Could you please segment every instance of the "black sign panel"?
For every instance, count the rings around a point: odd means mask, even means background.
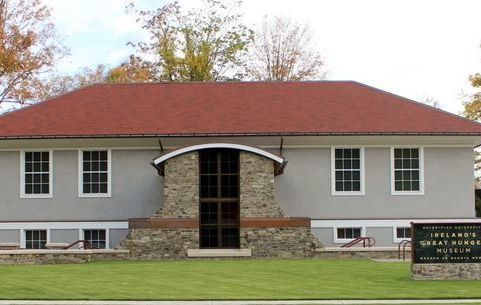
[[[412,223],[412,237],[413,263],[423,264],[424,263],[481,263],[481,223]]]

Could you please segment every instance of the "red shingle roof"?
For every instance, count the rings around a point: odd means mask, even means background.
[[[228,135],[317,134],[321,135],[342,134],[444,134],[481,135],[481,125],[465,119],[356,82],[344,81],[324,81],[320,82],[252,82],[105,84],[90,86],[5,115],[0,117],[0,138],[132,136],[205,135]]]

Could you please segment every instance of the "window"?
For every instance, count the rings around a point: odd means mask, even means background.
[[[46,248],[47,240],[47,230],[25,230],[25,248],[28,249],[44,249]]]
[[[79,156],[79,197],[111,197],[111,156],[110,150],[95,150],[93,151],[80,151]]]
[[[423,179],[423,152],[422,148],[392,148],[392,194],[424,194]]]
[[[106,239],[106,230],[104,229],[87,229],[85,230],[84,231],[84,240],[85,240],[89,241],[92,246],[93,247],[97,249],[105,249],[107,244]]]
[[[52,155],[51,151],[21,151],[21,198],[52,198],[52,183],[51,179],[52,175],[52,167],[51,163]]]
[[[363,228],[359,227],[340,227],[335,229],[335,231],[334,242],[339,243],[341,243],[349,241],[359,237],[363,236]]]
[[[364,195],[364,152],[363,148],[334,148],[331,150],[332,170],[331,176],[332,182],[332,195]]]
[[[393,230],[393,241],[396,243],[398,243],[404,240],[410,240],[411,238],[411,228],[406,226],[407,227],[394,227]]]
[[[410,239],[411,237],[411,228],[409,227],[397,227],[396,230],[396,238],[399,239]]]

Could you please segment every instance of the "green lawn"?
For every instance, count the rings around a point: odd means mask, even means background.
[[[383,263],[365,260],[190,260],[188,261],[100,262],[70,265],[0,266],[0,299],[88,299],[135,300],[240,299],[354,299],[477,298],[481,298],[481,281],[410,281],[409,263]]]

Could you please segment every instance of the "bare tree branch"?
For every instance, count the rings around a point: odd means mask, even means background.
[[[295,81],[321,79],[325,77],[324,64],[320,53],[312,49],[311,34],[307,25],[301,25],[292,21],[288,18],[276,17],[268,20],[266,16],[255,37],[254,49],[251,51],[250,62],[248,69],[248,76],[252,79],[260,80],[291,81]]]

